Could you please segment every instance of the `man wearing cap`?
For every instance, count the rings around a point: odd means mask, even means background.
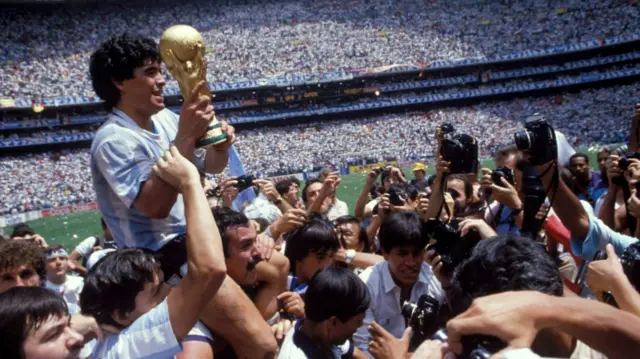
[[[412,170],[414,174],[415,179],[411,180],[410,183],[418,188],[419,191],[425,191],[428,186],[428,181],[426,177],[426,169],[429,167],[422,163],[418,162],[414,164],[414,165]]]

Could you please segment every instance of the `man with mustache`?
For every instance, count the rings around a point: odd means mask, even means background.
[[[427,244],[428,237],[423,228],[418,214],[414,212],[395,212],[386,217],[381,225],[378,236],[385,261],[379,263],[365,270],[359,277],[367,284],[371,297],[371,304],[366,312],[363,323],[356,332],[354,339],[356,346],[361,350],[369,353],[369,342],[371,338],[369,331],[369,327],[374,321],[397,338],[401,338],[406,328],[406,323],[402,313],[402,305],[406,300],[416,303],[420,296],[426,294],[437,300],[442,304],[444,300],[443,288],[429,266],[424,260],[424,251]]]
[[[304,305],[300,296],[290,298],[290,296],[284,301],[282,309],[277,296],[286,291],[289,262],[285,256],[276,252],[272,253],[270,257],[263,256],[257,241],[258,233],[244,214],[225,207],[219,207],[212,210],[221,236],[228,276],[242,287],[263,317],[270,324],[277,340],[282,340],[291,325],[291,321],[280,315],[280,309],[298,318],[304,315]]]

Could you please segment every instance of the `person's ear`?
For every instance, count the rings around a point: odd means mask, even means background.
[[[125,327],[129,325],[130,317],[130,312],[122,314],[119,310],[115,310],[112,314],[112,319],[118,324]]]
[[[111,80],[112,83],[118,90],[123,92],[124,90],[124,86],[123,81]]]

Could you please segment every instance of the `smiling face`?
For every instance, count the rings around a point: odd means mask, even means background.
[[[119,82],[114,82],[115,86],[121,91],[121,96],[120,103],[125,103],[135,107],[135,111],[141,115],[149,117],[165,108],[164,101],[162,94],[166,82],[161,70],[161,62],[150,59],[146,59],[143,66],[135,68],[133,78]]]
[[[79,357],[80,350],[83,348],[83,336],[70,327],[70,317],[67,315],[52,315],[38,327],[29,332],[23,344],[24,359],[74,359]]]

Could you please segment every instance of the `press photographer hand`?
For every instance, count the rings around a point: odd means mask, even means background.
[[[621,263],[615,252],[614,248],[611,244],[607,244],[606,249],[607,259],[595,261],[589,263],[586,279],[588,287],[595,292],[604,292],[611,291],[614,283],[621,278],[625,277],[624,271]]]
[[[401,339],[396,338],[382,327],[374,321],[373,321],[369,327],[369,331],[371,338],[368,348],[371,355],[376,359],[403,359],[407,357],[411,336],[411,327],[409,327],[405,330]]]
[[[428,250],[425,254],[425,262],[430,265],[434,274],[444,289],[451,285],[451,279],[452,273],[447,273],[443,268],[442,258],[436,251],[432,249],[433,250]]]
[[[496,232],[485,220],[481,219],[466,219],[459,223],[460,235],[462,237],[466,236],[472,229],[477,231],[482,239],[488,239],[497,236]]]
[[[436,160],[436,181],[442,181],[445,174],[449,172],[451,163],[449,161],[445,161],[442,156],[438,156]]]
[[[461,340],[462,336],[477,335],[484,335],[496,337],[505,343],[511,349],[530,347],[539,331],[543,326],[539,317],[545,313],[545,304],[548,298],[542,293],[533,291],[516,291],[487,296],[475,299],[469,309],[447,323],[448,340],[449,350],[458,355],[463,351]]]

